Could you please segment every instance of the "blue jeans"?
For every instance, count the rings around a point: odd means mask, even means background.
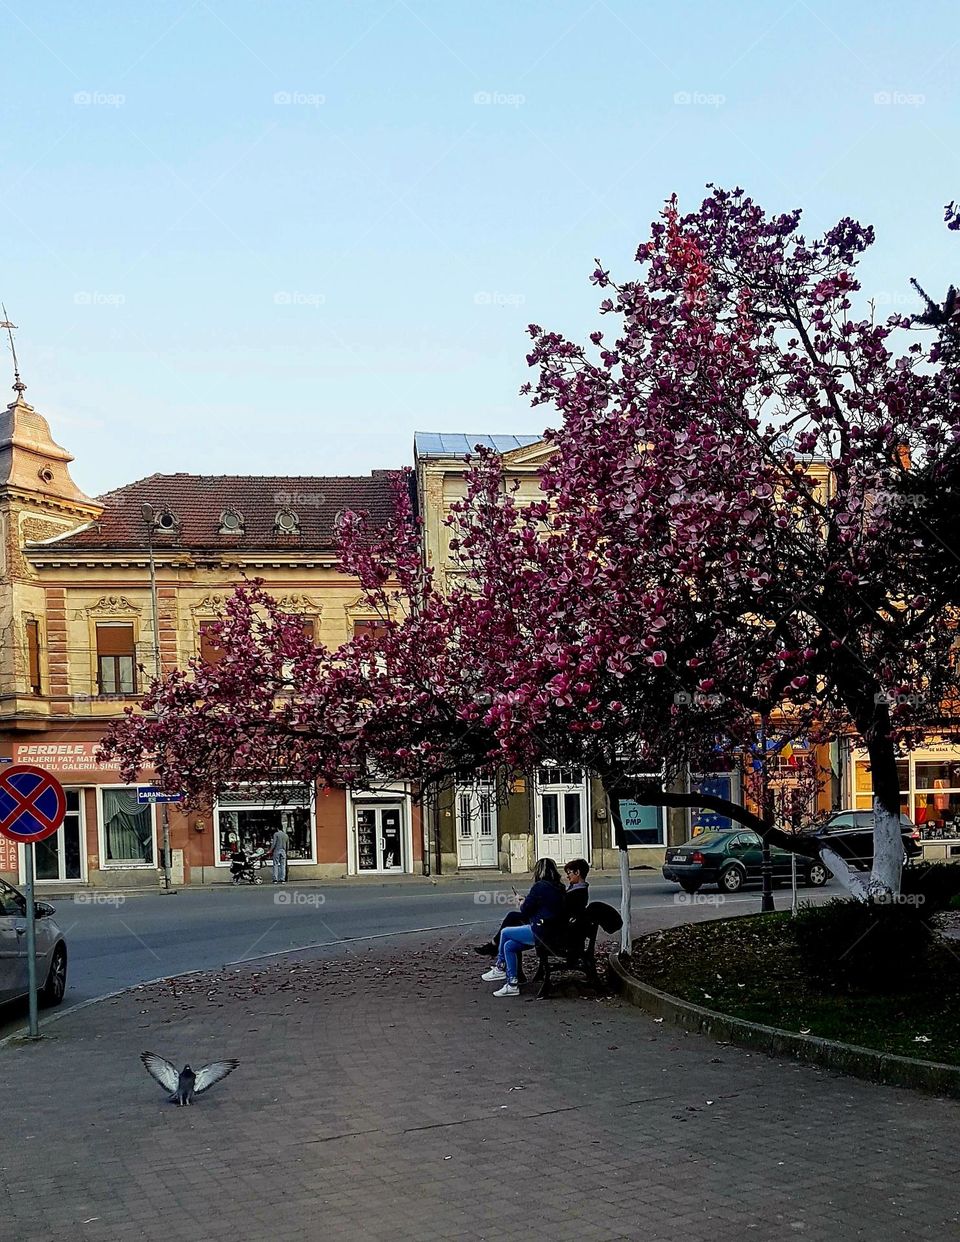
[[[535,942],[533,928],[528,925],[511,927],[504,927],[500,934],[500,956],[506,971],[508,982],[516,985],[518,976],[520,947],[533,947]]]
[[[274,852],[273,857],[273,881],[276,883],[283,883],[286,879],[286,855],[285,851],[279,850]]]

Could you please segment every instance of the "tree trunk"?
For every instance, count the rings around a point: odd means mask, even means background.
[[[867,748],[871,766],[874,796],[873,800],[874,820],[874,854],[869,891],[876,894],[899,895],[903,857],[903,847],[900,823],[900,796],[895,747],[887,729],[880,735],[867,739]]]
[[[632,889],[629,864],[629,855],[619,808],[619,796],[616,790],[612,790],[605,785],[614,831],[614,841],[618,849],[621,886],[621,904],[620,911],[623,923],[621,930],[621,955],[629,955],[631,948],[631,909]]]

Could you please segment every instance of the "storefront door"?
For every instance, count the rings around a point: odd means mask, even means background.
[[[458,866],[462,868],[496,867],[498,862],[498,849],[496,823],[497,811],[494,792],[488,785],[479,787],[458,789],[456,795],[457,840]]]
[[[403,871],[402,808],[398,805],[374,805],[355,807],[355,818],[358,872],[382,873]]]
[[[561,867],[574,858],[588,857],[587,790],[583,770],[579,768],[544,766],[538,769],[536,779],[536,858],[550,857]]]
[[[36,881],[51,881],[55,882],[82,881],[82,862],[83,852],[81,848],[82,834],[81,791],[76,789],[66,789],[66,811],[63,824],[57,832],[34,846],[35,874]]]

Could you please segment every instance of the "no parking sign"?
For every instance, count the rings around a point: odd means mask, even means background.
[[[29,1031],[32,1038],[38,1037],[37,1002],[36,951],[33,845],[56,832],[64,820],[66,808],[66,797],[60,782],[50,773],[34,765],[16,764],[0,772],[0,834],[14,842],[30,847],[25,850],[26,943],[28,971],[29,1013]]]
[[[40,841],[53,834],[62,824],[66,809],[65,793],[59,781],[51,774],[43,769],[30,765],[13,765],[0,773],[0,834],[17,843],[30,844]]]

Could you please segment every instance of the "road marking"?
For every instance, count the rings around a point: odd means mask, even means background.
[[[315,942],[305,945],[257,955],[223,963],[223,969],[266,958],[283,956],[313,948],[333,946],[343,944],[375,940],[403,935],[412,935],[439,930],[445,930],[486,924],[489,920],[478,920],[474,921],[426,927],[361,936],[346,936],[323,942]]]

